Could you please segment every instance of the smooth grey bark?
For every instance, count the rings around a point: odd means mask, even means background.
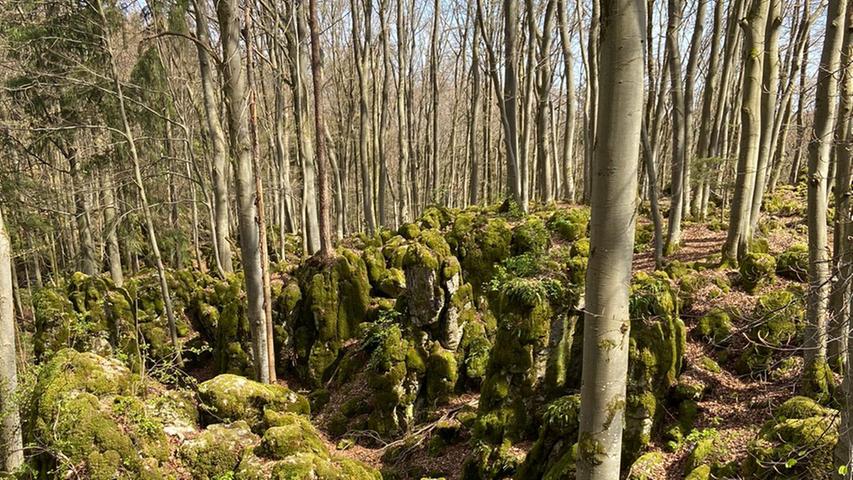
[[[687,140],[686,136],[687,124],[683,81],[681,76],[682,68],[678,34],[682,20],[683,0],[669,0],[668,5],[667,47],[672,100],[672,174],[671,203],[668,219],[668,231],[664,249],[666,255],[673,254],[681,242],[681,234],[682,212],[684,204],[683,192],[684,188],[684,171],[687,161]]]
[[[749,228],[752,197],[752,190],[755,184],[755,177],[761,129],[761,92],[763,72],[765,36],[768,12],[771,0],[754,0],[744,27],[746,31],[746,43],[744,47],[744,65],[743,98],[741,108],[741,134],[734,194],[732,199],[731,214],[726,240],[722,253],[723,261],[735,264],[747,252],[751,236]]]
[[[2,214],[0,210],[0,421],[0,472],[13,472],[23,465],[24,457],[21,423],[16,397],[18,386],[16,355],[16,334],[13,295],[12,262],[11,245]]]
[[[258,380],[263,383],[269,383],[268,337],[264,309],[264,291],[261,253],[257,220],[256,192],[249,134],[248,100],[240,50],[240,28],[237,0],[219,0],[217,7],[223,53],[223,69],[225,81],[225,96],[232,154],[235,161],[235,177],[242,263],[245,277],[249,321],[252,334],[252,343],[255,369]]]
[[[309,0],[309,23],[311,47],[311,65],[314,93],[313,109],[315,130],[317,170],[317,184],[319,215],[320,247],[319,254],[320,258],[329,258],[333,253],[331,234],[330,202],[328,174],[326,157],[322,107],[323,98],[322,69],[319,39],[319,23],[317,13],[316,0]],[[370,11],[368,7],[365,18],[370,19]],[[376,227],[370,224],[371,232]]]
[[[707,199],[710,193],[712,170],[711,165],[713,164],[710,139],[714,116],[715,97],[720,83],[720,74],[719,69],[723,24],[724,0],[715,0],[714,13],[714,20],[711,43],[708,71],[703,92],[702,107],[697,145],[697,156],[700,161],[700,168],[697,186],[691,206],[691,214],[696,220],[704,221],[707,213]]]
[[[591,209],[590,237],[591,253],[586,277],[583,358],[577,476],[578,480],[612,480],[620,477],[621,443],[624,417],[630,324],[629,303],[638,185],[638,160],[643,102],[643,44],[645,33],[645,5],[634,0],[606,0],[602,2],[601,53],[601,90],[609,93],[602,96],[598,105],[599,133],[596,139]]]
[[[566,115],[564,127],[562,152],[563,182],[562,198],[569,202],[575,202],[574,151],[575,121],[577,113],[577,105],[575,99],[574,66],[574,60],[571,45],[571,39],[568,25],[566,0],[557,0],[557,20],[564,65],[564,72],[566,79]]]
[[[528,20],[530,24],[533,38],[539,38],[537,55],[536,86],[536,129],[537,171],[539,198],[546,204],[554,201],[554,178],[555,174],[551,158],[556,153],[550,147],[550,96],[552,80],[552,68],[550,59],[556,10],[556,0],[548,0],[546,5],[542,31],[538,33],[532,8],[533,4],[532,0],[528,0]],[[533,58],[533,51],[528,54]],[[532,71],[527,74],[532,75]]]
[[[585,146],[584,161],[583,203],[588,204],[591,198],[592,166],[594,151],[594,143],[597,136],[598,123],[597,118],[598,111],[600,74],[599,69],[599,49],[601,22],[601,0],[592,0],[590,25],[588,34],[587,49],[587,83],[585,113],[586,119],[584,148]],[[582,5],[582,0],[578,0],[578,6]]]
[[[749,231],[750,238],[757,227],[766,184],[768,169],[771,164],[774,143],[773,138],[773,129],[776,115],[777,93],[779,81],[779,31],[782,21],[781,17],[782,9],[781,0],[771,0],[769,8],[765,33],[765,41],[763,77],[761,104],[761,128],[759,150],[757,157],[755,179],[752,195]]]
[[[695,156],[693,150],[695,134],[693,115],[694,111],[694,100],[697,73],[702,42],[708,0],[699,0],[697,6],[696,17],[689,50],[685,78],[684,111],[684,134],[685,144],[684,163],[682,167],[682,218],[692,212],[692,160]]]
[[[233,257],[229,240],[229,217],[228,186],[227,181],[229,162],[226,140],[220,121],[219,108],[216,94],[217,86],[207,49],[210,48],[209,29],[205,0],[192,0],[196,15],[196,45],[203,98],[206,126],[211,143],[214,226],[214,240],[218,254],[218,262],[224,272],[229,273],[233,272]]]
[[[468,205],[477,205],[480,201],[479,193],[480,185],[480,158],[478,151],[477,133],[479,129],[479,116],[481,108],[481,85],[480,56],[479,52],[481,31],[479,22],[475,21],[472,39],[471,85],[471,97],[468,132],[468,154],[470,158],[468,192]]]
[[[507,179],[508,193],[525,213],[528,207],[523,192],[523,169],[521,165],[523,159],[519,158],[518,109],[519,90],[518,85],[517,31],[520,14],[518,0],[504,0],[503,5],[504,35],[504,87],[502,101],[503,105],[504,140],[507,152]]]
[[[804,341],[804,379],[808,390],[810,379],[826,360],[829,283],[830,275],[827,234],[827,200],[829,163],[838,108],[837,102],[840,59],[842,47],[847,6],[847,0],[830,0],[827,7],[826,30],[822,51],[815,95],[814,121],[808,150],[807,205],[808,246],[809,256],[807,304],[806,312],[807,323]]]
[[[114,190],[114,185],[112,172],[108,172],[104,175],[102,188],[104,200],[104,206],[103,211],[107,253],[110,269],[110,274],[114,284],[118,287],[122,287],[124,281],[121,260],[121,253],[118,240],[117,229],[118,225],[117,212]]]
[[[406,28],[404,10],[404,0],[397,0],[396,12],[397,56],[398,68],[396,102],[396,106],[398,129],[397,141],[399,161],[397,175],[398,198],[399,208],[397,214],[397,223],[400,225],[410,220],[410,202],[411,194],[409,180],[409,154],[410,150],[409,133],[409,121],[408,106],[406,101],[407,95],[408,69],[408,33]]]
[[[370,169],[370,143],[371,135],[369,118],[370,114],[367,101],[369,93],[367,78],[367,53],[370,34],[371,0],[364,2],[365,10],[363,19],[357,13],[357,4],[355,0],[350,0],[351,9],[354,61],[356,67],[358,86],[358,108],[359,152],[358,159],[361,173],[363,212],[368,233],[373,233],[376,228],[376,220],[374,203],[373,180]],[[361,35],[361,24],[364,20],[365,34],[365,39]],[[315,132],[315,137],[320,138],[320,134]]]
[[[850,322],[849,302],[853,280],[853,257],[851,257],[851,240],[850,236],[853,232],[849,227],[853,221],[850,216],[851,172],[851,117],[853,110],[853,8],[848,7],[841,64],[842,71],[841,92],[838,119],[836,123],[833,153],[836,160],[836,172],[833,191],[836,207],[833,232],[832,280],[829,304],[830,318],[828,357],[831,366],[842,366],[846,360]]]
[[[314,254],[320,249],[318,213],[317,209],[315,155],[311,134],[307,84],[305,79],[306,71],[310,65],[310,61],[305,40],[305,34],[308,30],[304,7],[296,2],[291,3],[291,27],[287,32],[291,71],[292,87],[292,95],[294,107],[294,119],[297,142],[297,150],[302,168],[303,184],[303,203],[302,207],[304,245],[307,253]]]

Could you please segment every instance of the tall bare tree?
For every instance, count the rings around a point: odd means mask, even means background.
[[[18,384],[15,317],[13,301],[12,257],[10,240],[5,225],[2,212],[0,210],[0,472],[14,472],[24,463],[24,454],[20,416],[17,401]]]

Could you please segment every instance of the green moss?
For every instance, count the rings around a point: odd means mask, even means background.
[[[585,236],[588,228],[590,213],[589,208],[577,207],[579,208],[559,209],[552,214],[547,224],[548,228],[558,233],[564,240],[573,242]]]
[[[701,465],[689,472],[685,478],[685,480],[711,480],[711,467],[708,465]]]
[[[512,251],[514,255],[530,252],[533,253],[540,253],[547,249],[550,242],[550,234],[546,228],[545,223],[541,218],[534,216],[528,216],[525,220],[513,229],[512,238]]]
[[[740,373],[759,372],[767,370],[774,363],[774,357],[782,349],[796,344],[804,327],[804,308],[802,295],[789,290],[776,290],[760,296],[751,316],[751,326],[747,333],[747,337],[751,342],[738,359],[735,366]]]
[[[404,238],[408,240],[412,240],[418,238],[421,232],[420,228],[417,224],[413,223],[406,223],[401,225],[397,233]]]
[[[437,229],[447,227],[453,220],[454,212],[445,207],[439,206],[429,206],[424,209],[419,219],[419,223],[424,228]]]
[[[803,418],[775,418],[763,426],[757,438],[748,445],[748,455],[741,472],[745,478],[767,479],[824,478],[827,473],[836,471],[833,454],[834,447],[838,440],[838,420],[836,411],[828,410],[828,415],[820,415]],[[789,413],[806,414],[817,411],[813,408],[804,409],[791,408]],[[798,400],[794,402],[802,406],[805,402]]]
[[[713,359],[707,356],[702,356],[699,361],[700,367],[712,373],[721,373],[722,369],[718,363]]]
[[[139,381],[121,363],[89,353],[80,353],[69,349],[59,350],[41,369],[26,410],[28,414],[25,433],[28,442],[34,445],[37,453],[33,459],[34,468],[42,474],[52,473],[63,477],[83,470],[87,478],[110,479],[157,478],[170,454],[163,423],[134,395]]]
[[[251,432],[249,425],[245,422],[239,421],[229,425],[219,424],[211,425],[195,438],[187,441],[182,445],[179,453],[181,459],[194,478],[206,480],[225,479],[227,474],[231,474],[244,457],[250,454],[252,450],[259,442],[259,438]]]
[[[590,243],[588,238],[581,238],[572,243],[570,253],[573,257],[577,256],[587,258],[589,258],[590,254]]]
[[[299,415],[290,413],[279,416],[276,420],[276,425],[266,430],[263,435],[261,446],[264,455],[274,459],[283,459],[298,453],[310,453],[320,456],[329,456],[328,450],[316,430],[306,418]]]
[[[305,414],[309,413],[309,404],[307,399],[283,386],[275,384],[264,384],[231,374],[222,374],[199,385],[198,391],[202,409],[209,417],[226,422],[245,420],[254,430],[263,425],[264,410],[269,409],[281,412],[289,412]]]
[[[814,363],[805,369],[802,375],[801,382],[803,393],[821,403],[829,403],[832,399],[836,387],[834,375],[826,359],[818,358]]]
[[[733,329],[732,321],[729,315],[725,310],[718,308],[712,308],[709,312],[699,318],[696,329],[696,333],[703,339],[711,341],[715,345],[723,345],[730,339]]]
[[[426,380],[426,391],[427,399],[432,402],[445,403],[449,400],[450,396],[453,392],[458,378],[457,362],[452,352],[444,349],[436,342],[431,351],[427,361]]]
[[[664,455],[658,451],[651,451],[640,456],[631,466],[627,478],[630,480],[653,480],[656,478],[657,472],[661,467],[664,461]]]
[[[778,275],[800,282],[805,282],[807,278],[809,257],[807,244],[803,243],[796,243],[789,247],[777,257],[776,271]]]
[[[754,292],[759,288],[772,282],[773,280],[776,268],[776,259],[769,254],[763,253],[755,253],[751,252],[746,254],[740,262],[739,270],[741,283],[745,290],[750,293]]]

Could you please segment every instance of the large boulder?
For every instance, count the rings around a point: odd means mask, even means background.
[[[223,374],[200,384],[198,388],[198,393],[201,403],[201,408],[210,423],[228,423],[240,420],[246,421],[255,431],[259,431],[264,425],[264,411],[269,410],[305,414],[309,413],[309,403],[305,397],[281,385],[273,384],[264,384],[231,374]]]
[[[41,475],[53,474],[60,478],[74,476],[99,480],[132,479],[158,479],[169,471],[169,444],[161,422],[150,408],[135,396],[142,387],[139,378],[120,362],[90,353],[81,353],[71,349],[64,349],[57,352],[41,369],[29,405],[30,414],[26,422],[25,435],[38,453],[32,461],[33,468]]]

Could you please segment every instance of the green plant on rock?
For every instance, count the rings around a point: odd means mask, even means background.
[[[589,209],[584,207],[576,207],[578,208],[559,209],[552,214],[547,223],[548,228],[558,233],[564,240],[573,242],[585,236],[587,232],[590,215]]]
[[[545,223],[542,219],[536,216],[528,216],[525,220],[513,229],[512,238],[512,250],[514,254],[530,253],[537,254],[544,252],[550,244],[550,234],[546,228]]]

